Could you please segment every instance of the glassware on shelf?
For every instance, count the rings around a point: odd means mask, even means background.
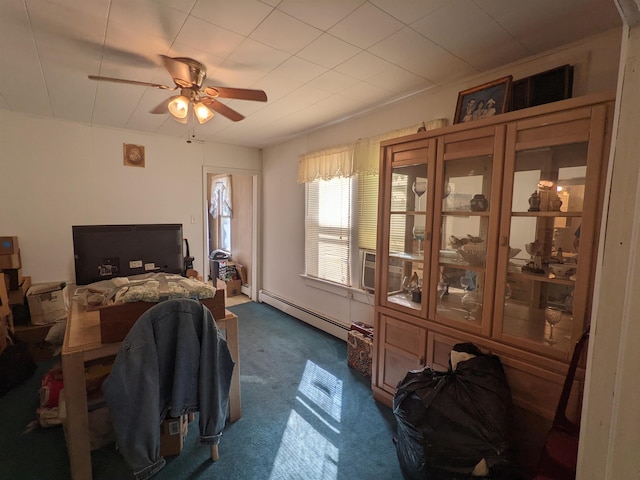
[[[438,296],[439,300],[442,304],[445,303],[448,297],[449,293],[449,284],[448,282],[444,280],[439,282],[437,286],[438,292]]]
[[[423,239],[424,241],[425,235],[425,226],[414,225],[413,230],[412,229],[413,236],[418,242],[418,249],[417,254],[420,255],[421,253],[421,243]]]
[[[550,344],[554,344],[558,342],[553,338],[554,326],[559,323],[562,317],[562,310],[552,307],[546,307],[544,312],[545,320],[550,326],[549,337],[544,340]]]
[[[506,283],[505,286],[504,295],[505,301],[509,300],[511,298],[512,294],[512,289],[509,283]]]
[[[482,306],[482,302],[478,293],[476,289],[471,291],[467,291],[462,297],[461,302],[462,307],[466,312],[465,320],[471,321],[476,319],[476,316],[480,310]]]
[[[418,178],[413,182],[412,189],[414,193],[418,198],[418,203],[416,207],[416,211],[421,211],[420,204],[420,200],[422,196],[426,193],[427,189],[427,180]]]

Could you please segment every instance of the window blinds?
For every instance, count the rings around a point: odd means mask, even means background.
[[[305,259],[307,275],[349,286],[351,285],[350,264],[351,198],[351,179],[338,177],[328,180],[316,180],[306,185],[305,245]]]

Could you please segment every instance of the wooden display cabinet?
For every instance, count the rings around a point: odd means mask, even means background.
[[[516,405],[549,419],[553,417],[573,348],[589,323],[599,228],[602,213],[608,142],[608,115],[614,106],[612,96],[596,95],[566,100],[386,141],[381,145],[378,240],[376,260],[375,328],[372,389],[374,398],[390,406],[398,383],[408,371],[428,365],[441,370],[448,368],[450,350],[456,343],[469,342],[501,358]],[[389,279],[400,272],[405,279],[400,290],[389,289]],[[414,226],[424,226],[424,239],[416,240]],[[425,192],[419,196],[413,186],[416,181],[424,182]],[[576,230],[579,234],[579,248],[574,245]]]

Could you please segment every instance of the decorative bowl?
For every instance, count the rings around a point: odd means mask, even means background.
[[[468,244],[456,250],[460,258],[460,259],[470,265],[474,265],[478,266],[485,265],[486,259],[486,251],[482,248],[472,244]]]
[[[574,274],[576,269],[576,264],[568,264],[550,263],[549,268],[552,273],[557,276],[569,276]]]
[[[542,243],[537,240],[536,241],[529,243],[525,244],[525,248],[528,254],[533,257],[539,252],[541,252],[542,248]]]
[[[510,247],[509,252],[509,257],[510,259],[513,258],[518,255],[521,251],[521,249],[517,248]]]

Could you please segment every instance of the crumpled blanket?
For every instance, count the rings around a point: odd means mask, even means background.
[[[136,302],[140,301],[149,302],[158,302],[162,300],[180,298],[206,299],[214,297],[216,290],[211,284],[205,283],[194,278],[187,278],[176,274],[156,273],[151,273],[127,277],[120,277],[93,283],[78,289],[76,296],[85,307],[92,308],[120,303]]]

